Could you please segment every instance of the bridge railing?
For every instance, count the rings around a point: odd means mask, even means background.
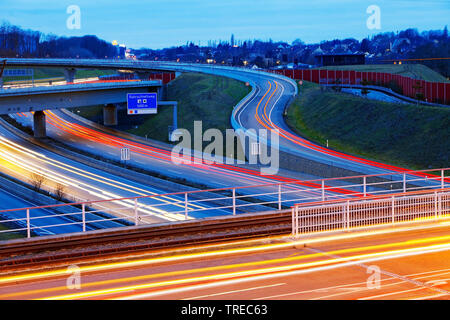
[[[341,231],[348,231],[354,229],[372,229],[379,226],[390,225],[394,226],[401,224],[437,220],[445,218],[450,218],[450,188],[438,190],[427,190],[379,196],[372,196],[360,199],[354,199],[327,201],[310,204],[296,204],[292,209],[292,235],[296,237],[312,235],[319,233]]]
[[[239,187],[189,191],[134,197],[66,203],[34,207],[0,210],[0,223],[4,228],[0,229],[0,236],[13,233],[26,237],[77,232],[84,232],[97,229],[169,222],[254,212],[265,212],[281,210],[289,210],[293,206],[300,208],[302,204],[310,204],[317,209],[315,203],[320,202],[329,212],[323,212],[318,216],[326,220],[335,215],[342,215],[341,209],[349,200],[352,204],[361,199],[365,201],[374,197],[396,196],[409,192],[433,192],[450,188],[450,178],[446,176],[450,172],[450,168],[445,169],[399,172],[374,175],[367,175],[338,178],[307,180],[296,180]],[[343,224],[338,224],[338,220],[331,220],[330,225],[341,228]],[[338,205],[334,207],[328,205],[328,201],[339,201]],[[318,228],[326,228],[326,224]],[[308,230],[314,230],[313,225]]]

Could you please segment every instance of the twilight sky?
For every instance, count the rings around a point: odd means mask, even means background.
[[[422,30],[441,29],[450,22],[450,0],[263,0],[79,0],[0,0],[0,22],[6,21],[24,28],[58,35],[73,36],[92,34],[108,41],[116,40],[133,48],[148,47],[153,49],[184,44],[188,41],[204,44],[209,40],[229,40],[232,32],[236,39],[270,39],[291,42],[297,38],[309,43],[338,38],[354,37],[358,40],[375,33],[401,30],[411,27]],[[69,30],[65,24],[70,15],[65,12],[69,5],[78,5],[81,11],[81,29]],[[365,24],[370,15],[365,10],[371,5],[378,5],[381,11],[381,30],[369,30]]]

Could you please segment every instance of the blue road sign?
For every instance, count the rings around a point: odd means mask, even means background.
[[[129,115],[146,114],[157,114],[157,93],[128,93],[127,96],[127,110]]]

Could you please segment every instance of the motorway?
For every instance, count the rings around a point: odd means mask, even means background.
[[[224,164],[209,165],[202,163],[179,166],[173,163],[170,157],[170,148],[137,140],[130,136],[118,133],[111,133],[108,129],[87,124],[63,111],[47,111],[48,135],[53,138],[73,147],[117,161],[121,147],[129,147],[133,153],[131,163],[135,166],[166,175],[218,188],[247,186],[268,183],[293,181],[293,178],[280,175],[263,176],[257,171]],[[290,79],[264,73],[244,71],[239,69],[164,63],[155,65],[161,69],[204,72],[250,81],[254,89],[253,94],[245,99],[233,113],[232,123],[242,128],[265,128],[271,130],[279,130],[281,144],[280,149],[296,155],[356,171],[373,174],[405,170],[399,168],[339,153],[316,145],[295,135],[284,122],[283,115],[284,108],[296,91]],[[2,153],[7,172],[23,180],[29,180],[30,171],[42,174],[41,166],[46,169],[44,173],[51,178],[53,184],[60,183],[68,188],[76,201],[95,200],[161,194],[165,191],[107,174],[53,154],[24,140],[14,142],[18,138],[3,128],[0,132],[6,137],[1,144],[9,150]],[[170,195],[170,199],[155,198],[143,200],[148,207],[139,209],[144,223],[184,220],[182,197]],[[320,198],[319,184],[314,185],[298,183],[289,187],[295,191],[285,204],[289,205],[301,198]],[[108,208],[102,207],[97,209],[105,210],[115,216],[122,217],[132,220],[133,204],[131,200],[113,202]],[[229,210],[218,210],[204,202],[200,205],[190,204],[189,210],[201,210],[201,213],[191,214],[194,218],[225,214],[230,214]],[[14,116],[20,123],[30,124],[32,118],[28,114],[22,113]],[[276,192],[274,186],[269,190],[261,187],[248,189],[258,193]],[[138,68],[148,68],[154,64],[138,64]],[[351,194],[346,190],[335,190],[334,193]],[[267,197],[272,201],[276,201],[277,194]]]
[[[130,148],[132,155],[128,163],[139,168],[158,172],[173,178],[181,178],[215,188],[234,187],[240,186],[245,187],[273,183],[295,181],[296,179],[279,175],[263,176],[257,171],[224,164],[217,164],[193,163],[185,165],[178,165],[172,162],[170,146],[159,143],[153,143],[122,133],[110,130],[102,126],[90,123],[68,112],[58,111],[46,111],[48,125],[47,132],[48,136],[72,147],[116,161],[120,159],[120,149],[124,147]],[[320,197],[320,190],[316,191],[308,184],[297,183],[288,187],[297,191],[283,199],[307,197]],[[277,186],[264,187],[251,187],[241,192],[266,193],[276,191]],[[31,125],[32,118],[29,113],[13,115],[17,121],[24,125]],[[341,192],[345,194],[345,190],[326,193],[330,195]],[[268,198],[275,201],[277,196],[272,196]],[[321,187],[316,182],[316,188]]]
[[[38,146],[14,134],[4,127],[0,125],[0,164],[4,173],[23,181],[28,182],[34,180],[33,175],[38,175],[46,177],[42,189],[54,192],[58,185],[64,186],[66,194],[75,202],[115,199],[128,197],[158,195],[166,191],[138,183],[129,179],[125,179],[87,166],[60,156]],[[170,213],[184,210],[184,204],[176,204],[183,201],[182,197],[173,196],[142,199],[139,204],[139,212],[142,223],[152,223],[185,220],[184,214]],[[132,200],[122,200],[104,203],[94,205],[97,209],[115,216],[134,221],[134,204]],[[209,205],[205,203],[201,205],[192,204],[188,209],[200,208],[207,209],[197,214],[193,217],[201,217],[212,213],[208,211]],[[228,213],[223,210],[214,210],[214,214],[218,215]]]
[[[49,217],[47,218],[37,219],[32,221],[31,228],[35,234],[44,236],[49,235],[83,231],[81,225],[72,225],[73,221],[65,217],[57,217],[53,211],[46,209],[35,209],[33,212],[33,217]],[[0,206],[0,210],[4,209],[32,207],[36,206],[36,204],[25,200],[16,196],[5,190],[0,190],[0,199],[2,199]],[[9,214],[1,213],[2,220],[22,218],[26,216],[26,211],[20,211],[13,214]],[[26,228],[27,225],[21,224],[20,228]],[[92,227],[88,225],[86,230],[92,230]],[[86,219],[92,220],[94,219],[91,215]],[[63,224],[69,224],[62,226],[57,226],[62,223]],[[0,231],[0,237],[4,234]],[[53,225],[53,227],[48,227],[48,225]],[[53,218],[50,216],[56,216]],[[96,220],[98,220],[97,216]]]
[[[120,68],[134,70],[154,70],[188,72],[199,72],[233,78],[245,82],[249,82],[255,91],[245,99],[244,103],[234,110],[232,118],[232,124],[234,128],[279,130],[280,142],[280,149],[295,156],[299,156],[325,164],[342,168],[365,174],[377,174],[395,171],[406,171],[406,169],[393,166],[348,155],[320,146],[300,137],[288,128],[283,118],[284,108],[297,92],[297,84],[289,78],[265,72],[252,71],[248,69],[243,69],[208,65],[165,62],[134,62],[99,60],[41,59],[7,59],[7,65],[18,66],[42,66],[77,67]]]
[[[137,257],[115,262],[110,261],[79,265],[77,272],[80,288],[66,287],[73,284],[73,276],[65,266],[46,271],[0,277],[0,299],[214,299],[237,300],[298,299],[359,299],[364,300],[387,299],[450,299],[450,235],[450,225],[448,221],[417,228],[400,228],[396,231],[385,229],[370,233],[339,234],[301,240],[297,243],[287,238],[273,238],[270,244],[260,244],[240,242],[238,246],[232,247],[210,246],[197,253],[185,253],[151,258]]]
[[[341,153],[315,144],[299,136],[288,127],[284,120],[284,112],[287,104],[297,92],[296,83],[289,78],[264,72],[251,72],[247,69],[217,67],[179,64],[181,63],[158,62],[160,63],[142,63],[143,66],[155,66],[155,69],[162,69],[201,72],[223,76],[249,82],[255,90],[255,94],[243,104],[234,110],[232,122],[234,129],[267,129],[273,132],[277,130],[280,138],[280,149],[295,156],[299,156],[322,163],[350,170],[364,174],[377,174],[391,172],[403,172],[407,169],[377,162]]]

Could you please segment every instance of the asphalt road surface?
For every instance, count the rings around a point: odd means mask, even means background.
[[[401,232],[381,233],[349,238],[349,234],[330,236],[327,241],[293,247],[291,242],[278,241],[275,247],[270,245],[236,248],[234,252],[207,250],[201,253],[148,259],[132,259],[122,262],[81,266],[77,274],[79,281],[75,283],[65,268],[43,273],[31,273],[15,277],[0,277],[0,299],[213,299],[229,300],[240,299],[264,300],[269,299],[360,299],[364,300],[385,299],[450,299],[450,241],[449,230],[450,225],[447,221],[426,229],[405,229]],[[74,287],[74,283],[80,284],[79,288]]]

